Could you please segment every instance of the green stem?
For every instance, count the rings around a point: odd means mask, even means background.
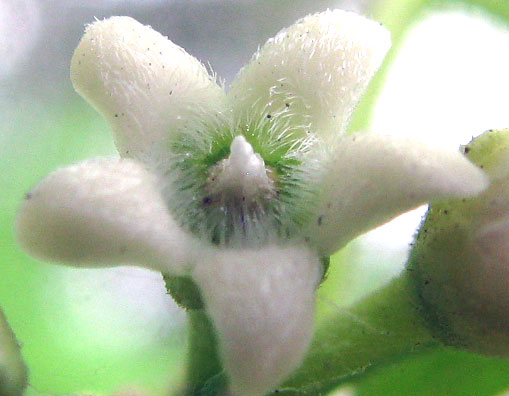
[[[368,368],[392,361],[399,357],[412,352],[422,350],[427,346],[434,345],[438,343],[431,334],[421,314],[422,307],[406,272],[385,287],[364,299],[347,311],[342,312],[334,318],[317,329],[310,350],[304,363],[284,385],[279,391],[289,395],[320,394],[363,372]]]
[[[218,354],[216,337],[214,329],[209,319],[203,309],[193,310],[188,312],[189,324],[189,340],[188,361],[186,385],[186,390],[184,394],[187,396],[197,396],[202,394],[202,390],[205,384],[212,378],[223,372],[222,366]]]

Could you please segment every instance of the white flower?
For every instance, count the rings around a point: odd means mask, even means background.
[[[308,16],[269,40],[238,75],[227,95],[201,63],[160,34],[128,17],[115,17],[89,25],[72,59],[71,77],[75,87],[110,122],[121,159],[94,159],[55,171],[28,193],[17,219],[18,239],[24,248],[38,258],[80,266],[141,265],[170,275],[191,277],[199,288],[207,311],[217,331],[224,366],[228,372],[234,393],[259,396],[276,385],[301,362],[312,334],[315,291],[323,274],[321,261],[360,234],[413,207],[435,198],[476,195],[488,185],[484,174],[458,153],[441,150],[413,140],[367,134],[345,136],[346,124],[363,91],[391,44],[387,31],[378,24],[352,13],[335,10]]]

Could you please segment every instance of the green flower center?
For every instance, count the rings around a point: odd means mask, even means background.
[[[214,244],[234,246],[256,245],[265,243],[273,238],[286,239],[295,236],[310,216],[315,191],[313,179],[317,162],[310,157],[311,138],[301,137],[285,125],[281,126],[270,116],[258,123],[233,127],[227,125],[205,126],[173,135],[169,146],[171,162],[166,175],[170,182],[167,190],[168,204],[179,222],[187,229]]]

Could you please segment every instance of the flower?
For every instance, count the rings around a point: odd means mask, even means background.
[[[235,79],[228,94],[196,59],[158,33],[128,17],[114,17],[89,25],[72,59],[71,76],[75,89],[106,117],[112,128],[121,159],[92,159],[53,172],[26,195],[17,219],[18,242],[29,252],[40,259],[80,266],[98,266],[132,264],[150,268],[171,276],[190,277],[198,287],[207,312],[217,332],[223,364],[228,373],[233,393],[259,396],[274,387],[298,365],[306,351],[312,333],[315,290],[323,276],[323,261],[351,239],[407,210],[435,198],[473,196],[488,186],[484,174],[460,155],[409,139],[365,134],[345,135],[348,122],[354,107],[391,44],[387,31],[376,23],[352,13],[336,10],[305,17],[267,42]]]

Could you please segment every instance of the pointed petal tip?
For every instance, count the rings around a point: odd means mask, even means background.
[[[269,40],[253,57],[248,65],[242,69],[233,82],[229,96],[232,102],[236,116],[240,118],[258,117],[268,113],[286,115],[291,114],[293,126],[310,129],[318,135],[328,136],[333,131],[344,132],[352,112],[369,82],[381,63],[391,44],[389,32],[377,22],[354,13],[341,10],[331,10],[304,17]]]
[[[351,135],[341,139],[331,157],[329,171],[324,174],[321,202],[316,213],[316,218],[310,222],[306,232],[315,247],[325,255],[330,255],[354,238],[370,229],[381,225],[402,213],[427,202],[450,198],[466,198],[474,196],[485,190],[489,184],[488,176],[458,151],[447,149],[420,140],[405,137],[387,136],[371,133]]]
[[[73,55],[71,62],[71,79],[76,90],[94,103],[113,99],[91,97],[87,94],[96,94],[106,96],[122,95],[124,87],[119,85],[123,80],[131,85],[131,100],[136,100],[135,96],[148,97],[152,95],[154,89],[158,94],[162,90],[167,97],[174,83],[176,90],[190,89],[209,89],[217,92],[209,92],[210,97],[223,92],[202,63],[160,33],[130,17],[122,16],[115,16],[89,24]]]
[[[153,177],[137,162],[129,160],[93,159],[56,170],[40,182],[25,198],[20,207],[15,224],[17,240],[23,249],[38,259],[82,267],[102,267],[131,264],[169,273],[186,273],[188,263],[187,251],[194,240],[178,227],[169,213]]]
[[[478,195],[486,190],[490,185],[490,178],[484,171],[473,164],[471,164],[470,170],[465,167],[465,171],[462,176],[461,174],[463,183],[458,186],[457,196],[464,197],[473,197]]]
[[[436,155],[443,158],[440,160],[436,160],[436,172],[433,177],[435,185],[431,187],[435,192],[435,197],[430,196],[433,200],[447,198],[468,198],[477,196],[488,188],[490,184],[490,178],[483,170],[468,160],[465,156],[458,152],[436,148]]]
[[[355,12],[338,9],[333,9],[317,13],[304,18],[300,21],[311,24],[318,23],[324,28],[328,30],[332,28],[338,30],[343,30],[349,32],[348,37],[351,41],[360,42],[366,50],[379,55],[374,59],[378,63],[383,58],[391,46],[391,36],[389,31],[380,23]],[[330,34],[337,34],[334,31]]]
[[[111,41],[118,41],[122,39],[122,31],[126,29],[133,30],[138,28],[139,23],[132,18],[126,17],[115,16],[105,19],[96,21],[86,25],[85,33],[74,52],[71,61],[70,75],[73,85],[77,92],[87,97],[93,94],[94,88],[100,89],[99,86],[102,77],[100,74],[101,65],[97,65],[103,61],[103,55],[101,47]]]
[[[262,250],[231,250],[218,252],[209,256],[205,265],[197,265],[192,276],[199,286],[205,301],[207,312],[211,317],[218,334],[224,365],[230,378],[233,393],[237,395],[260,396],[273,389],[300,363],[307,349],[313,330],[314,293],[320,278],[321,268],[317,257],[305,248],[268,246]]]
[[[71,80],[76,91],[81,95],[104,116],[112,127],[117,148],[121,156],[133,157],[143,161],[150,161],[162,151],[166,154],[164,147],[169,136],[179,130],[196,128],[208,122],[214,123],[219,114],[226,114],[226,95],[202,63],[161,34],[129,17],[113,17],[89,24],[74,53],[71,63]]]

